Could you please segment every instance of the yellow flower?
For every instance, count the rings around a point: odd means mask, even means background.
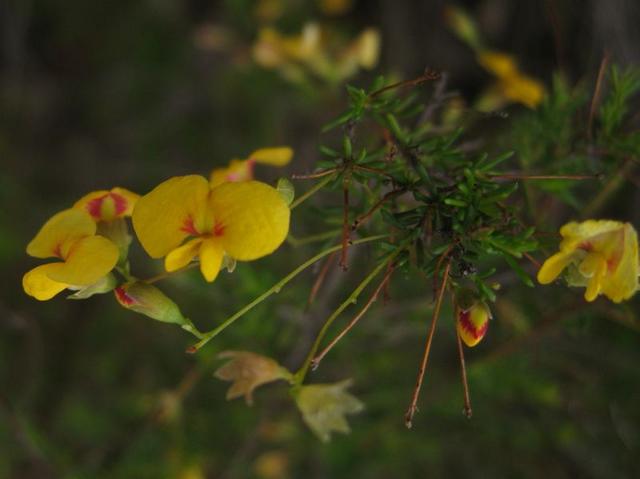
[[[212,188],[205,177],[195,175],[172,178],[162,183],[138,201],[132,215],[134,229],[143,247],[152,258],[165,257],[165,270],[175,271],[189,264],[195,257],[199,257],[201,273],[209,283],[216,278],[223,262],[224,255],[242,261],[254,260],[271,253],[280,246],[286,237],[289,227],[290,210],[276,189],[258,181],[226,182]]]
[[[339,40],[334,40],[328,31],[315,23],[306,24],[299,35],[289,36],[282,35],[272,28],[265,28],[261,30],[253,49],[253,55],[255,62],[266,68],[279,69],[286,78],[292,81],[301,81],[305,79],[305,74],[309,73],[329,82],[338,83],[355,74],[359,68],[372,69],[377,64],[380,46],[380,35],[377,29],[370,28],[366,29],[354,40],[350,43],[346,44]]]
[[[477,301],[470,307],[466,309],[459,308],[457,313],[456,328],[462,340],[467,346],[472,347],[478,344],[486,334],[491,316],[491,312],[488,306],[483,301]]]
[[[212,171],[210,175],[210,184],[212,188],[226,182],[232,182],[245,181],[253,179],[253,168],[256,163],[280,167],[287,165],[291,161],[293,154],[293,150],[289,147],[271,147],[256,150],[243,160],[235,159],[231,160],[229,166],[224,168],[217,168]]]
[[[545,94],[544,86],[537,80],[522,73],[519,69],[514,58],[509,55],[499,52],[484,50],[478,53],[477,58],[480,65],[497,78],[497,82],[489,91],[481,101],[484,109],[494,109],[501,106],[504,100],[520,103],[530,108],[534,108],[541,103]]]
[[[68,209],[57,214],[48,220],[27,247],[27,254],[37,258],[47,258],[54,257],[63,261],[39,266],[26,273],[23,278],[23,287],[26,293],[40,300],[48,300],[66,288],[73,288],[92,285],[97,282],[112,270],[118,259],[118,248],[109,240],[101,236],[95,236],[96,224],[88,213],[75,209]]]
[[[106,222],[127,216],[131,216],[135,204],[139,198],[139,195],[120,187],[115,187],[109,191],[103,190],[92,192],[86,195],[76,202],[73,207],[88,212],[97,223],[99,221]]]
[[[617,303],[630,298],[638,289],[639,260],[638,255],[638,241],[636,232],[631,224],[608,220],[588,220],[581,223],[571,222],[561,228],[560,233],[563,238],[560,244],[560,251],[546,260],[536,276],[541,284],[548,284],[557,278],[564,269],[568,268],[566,278],[571,286],[586,286],[584,298],[588,301],[594,301],[600,293]]]

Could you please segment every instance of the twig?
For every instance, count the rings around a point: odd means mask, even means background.
[[[317,183],[311,188],[302,195],[294,200],[290,206],[291,211],[298,206],[307,199],[321,189],[331,181],[334,179],[337,174],[335,171],[332,175],[328,175],[321,181]]]
[[[343,271],[347,271],[348,268],[347,263],[348,245],[350,237],[349,218],[349,175],[345,175],[343,183],[343,218],[342,241],[342,246],[339,264]]]
[[[357,218],[353,223],[351,227],[352,230],[355,230],[359,227],[365,222],[385,203],[390,199],[399,194],[403,193],[407,190],[403,188],[399,189],[393,190],[387,193],[377,202],[365,213]]]
[[[319,178],[330,175],[336,172],[338,170],[335,168],[331,168],[331,169],[319,171],[319,172],[308,174],[294,174],[292,175],[292,179],[314,179]]]
[[[602,175],[601,174],[587,175],[532,175],[517,173],[513,174],[488,175],[493,180],[578,180],[601,179]]]
[[[366,313],[372,305],[377,299],[381,291],[385,288],[389,281],[394,269],[392,263],[389,261],[386,274],[385,275],[380,283],[363,307],[349,323],[311,362],[311,369],[316,370],[319,364],[329,351],[349,332]]]
[[[458,350],[459,358],[461,369],[461,379],[463,388],[464,400],[464,407],[463,411],[464,415],[468,418],[472,418],[472,412],[468,382],[467,377],[466,366],[463,347],[461,338],[457,326],[456,328],[456,333]],[[459,313],[459,309],[456,307],[454,310],[455,318],[453,318],[457,321]]]
[[[587,135],[589,140],[591,140],[593,135],[593,122],[595,117],[596,109],[600,101],[604,79],[605,74],[610,60],[610,53],[606,50],[605,53],[600,64],[596,83],[590,107]]]
[[[414,415],[417,411],[417,403],[419,396],[429,358],[430,351],[441,306],[444,293],[448,282],[451,263],[450,258],[446,265],[444,272],[441,286],[437,298],[436,304],[433,311],[432,319],[430,328],[426,342],[424,351],[410,405],[405,415],[405,424],[407,428],[411,428]]]
[[[427,68],[422,75],[414,79],[398,82],[384,87],[371,93],[368,97],[372,98],[390,90],[403,87],[412,87],[417,86],[427,81],[431,81],[439,79],[442,75],[440,73]]]
[[[307,305],[307,309],[311,306],[320,288],[323,283],[337,253],[338,252],[333,252],[327,259],[323,265],[322,269],[319,273],[317,278],[313,285],[308,298]]]
[[[317,254],[298,267],[251,302],[242,308],[224,321],[214,329],[203,334],[203,338],[197,343],[186,350],[187,353],[195,353],[206,344],[234,322],[256,306],[272,295],[277,293],[288,283],[292,280],[305,269],[324,257],[332,253],[341,249],[343,245],[336,245]],[[352,244],[355,245],[376,241],[388,237],[388,235],[376,235],[353,241]]]

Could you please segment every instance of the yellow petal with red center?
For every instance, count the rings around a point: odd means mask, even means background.
[[[56,256],[61,257],[65,257],[70,243],[81,237],[93,235],[96,230],[96,226],[94,222],[88,214],[82,211],[74,209],[67,209],[55,215],[46,222],[27,247],[27,253],[31,256],[39,258],[44,258]]]
[[[57,294],[68,287],[68,284],[55,281],[49,278],[48,273],[56,270],[64,264],[62,263],[51,263],[36,267],[28,272],[23,277],[23,290],[29,295],[41,301],[49,300]]]
[[[281,167],[287,165],[291,160],[293,156],[293,150],[289,147],[272,147],[270,148],[263,148],[255,151],[249,155],[248,160],[253,160],[258,163]]]
[[[88,212],[95,221],[109,221],[126,216],[130,216],[139,196],[131,191],[118,187],[114,187],[111,191],[101,190],[89,193],[76,202],[73,207]]]
[[[289,227],[290,210],[276,189],[264,183],[253,181],[235,183],[224,183],[211,191],[210,206],[216,219],[216,229],[220,231],[220,237],[224,250],[232,257],[238,260],[253,260],[271,253],[281,245],[287,235]]]
[[[76,240],[71,246],[65,262],[47,272],[47,276],[52,280],[74,286],[90,285],[96,282],[112,270],[116,264],[119,256],[119,251],[116,245],[109,240],[101,236],[90,236]]]
[[[117,195],[125,199],[125,208],[121,215],[122,216],[131,216],[134,208],[137,202],[140,197],[138,194],[124,188],[116,187],[111,190],[111,194]]]
[[[617,303],[630,298],[638,291],[639,287],[638,283],[639,265],[638,240],[637,233],[631,224],[626,223],[624,226],[624,232],[623,241],[620,246],[623,251],[617,266],[612,273],[610,271],[603,288],[602,292],[613,301]]]
[[[203,275],[208,282],[214,281],[220,271],[224,254],[222,244],[219,238],[212,238],[204,241],[201,246],[199,251],[200,263],[200,268]]]
[[[189,241],[183,245],[171,251],[165,258],[165,269],[170,272],[180,269],[188,265],[198,254],[202,240],[201,238],[196,238]]]
[[[550,283],[557,278],[564,268],[566,268],[574,258],[573,252],[559,252],[547,259],[538,272],[537,277],[539,283],[544,284]]]
[[[138,200],[132,214],[132,220],[135,232],[143,247],[152,258],[161,258],[180,245],[187,236],[195,236],[211,229],[212,218],[210,218],[206,206],[207,199],[209,192],[209,184],[204,177],[196,175],[191,175],[172,178],[162,183]]]
[[[228,167],[222,168],[217,168],[212,171],[210,177],[210,187],[212,188],[226,182],[241,181],[246,181],[253,178],[252,166],[249,161],[235,159],[230,162]]]

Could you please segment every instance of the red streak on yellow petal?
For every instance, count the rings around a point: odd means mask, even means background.
[[[87,203],[86,208],[90,215],[97,220],[102,219],[102,205],[107,198],[110,198],[114,203],[115,217],[120,216],[127,208],[127,202],[126,198],[119,194],[111,192],[100,197],[94,198]]]
[[[488,328],[489,321],[486,321],[478,328],[474,325],[470,318],[470,311],[469,310],[465,311],[460,311],[459,317],[460,323],[463,329],[474,337],[474,339],[482,339],[486,332]]]
[[[199,234],[195,227],[193,218],[189,216],[184,220],[183,225],[181,228],[181,231],[185,232],[193,236],[198,236]]]

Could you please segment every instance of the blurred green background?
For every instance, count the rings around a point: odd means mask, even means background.
[[[284,174],[310,172],[317,161],[321,127],[345,106],[345,89],[318,81],[296,84],[251,62],[251,46],[261,25],[272,24],[292,34],[314,18],[348,40],[369,25],[380,29],[382,40],[381,60],[375,71],[403,78],[417,76],[426,66],[448,72],[451,86],[470,99],[491,81],[474,60],[473,53],[450,32],[443,20],[444,1],[353,1],[337,16],[323,2],[283,1],[142,0],[101,2],[42,0],[5,0],[0,3],[0,202],[0,478],[190,478],[585,477],[638,477],[640,473],[640,346],[637,299],[616,308],[603,299],[587,307],[579,292],[557,287],[527,289],[506,273],[487,338],[467,354],[474,417],[464,419],[452,312],[445,307],[413,430],[404,428],[403,415],[409,402],[431,310],[431,287],[418,277],[395,277],[387,306],[378,305],[310,377],[315,383],[354,378],[353,392],[367,405],[364,413],[350,418],[352,432],[323,445],[304,425],[284,388],[271,385],[257,391],[255,406],[224,399],[228,384],[213,378],[217,353],[225,349],[245,349],[268,355],[293,368],[299,365],[322,321],[361,275],[370,253],[365,247],[354,254],[349,274],[332,271],[312,308],[304,308],[315,274],[309,270],[277,296],[262,304],[195,356],[183,354],[193,339],[178,329],[123,310],[110,294],[76,302],[57,298],[41,304],[23,294],[20,277],[38,262],[26,256],[24,247],[45,220],[89,191],[121,186],[143,194],[168,176],[208,171],[263,146],[290,144],[297,154],[285,172],[259,168],[256,175],[269,182]],[[635,2],[558,0],[527,2],[489,0],[464,3],[493,47],[515,54],[524,70],[549,84],[552,72],[561,69],[572,82],[594,78],[605,50],[621,65],[640,64],[640,8]],[[160,285],[202,329],[210,329],[315,252],[315,247],[284,245],[274,256],[241,266],[208,285],[193,271]],[[605,213],[640,225],[637,187],[610,202]],[[292,232],[299,237],[323,227],[308,207],[294,213]],[[137,246],[132,256],[135,272],[144,277],[161,271]],[[349,81],[366,86],[374,73],[364,72]],[[571,214],[558,208],[555,228]],[[339,205],[339,198],[326,198],[325,203]],[[299,192],[309,184],[297,182]]]

